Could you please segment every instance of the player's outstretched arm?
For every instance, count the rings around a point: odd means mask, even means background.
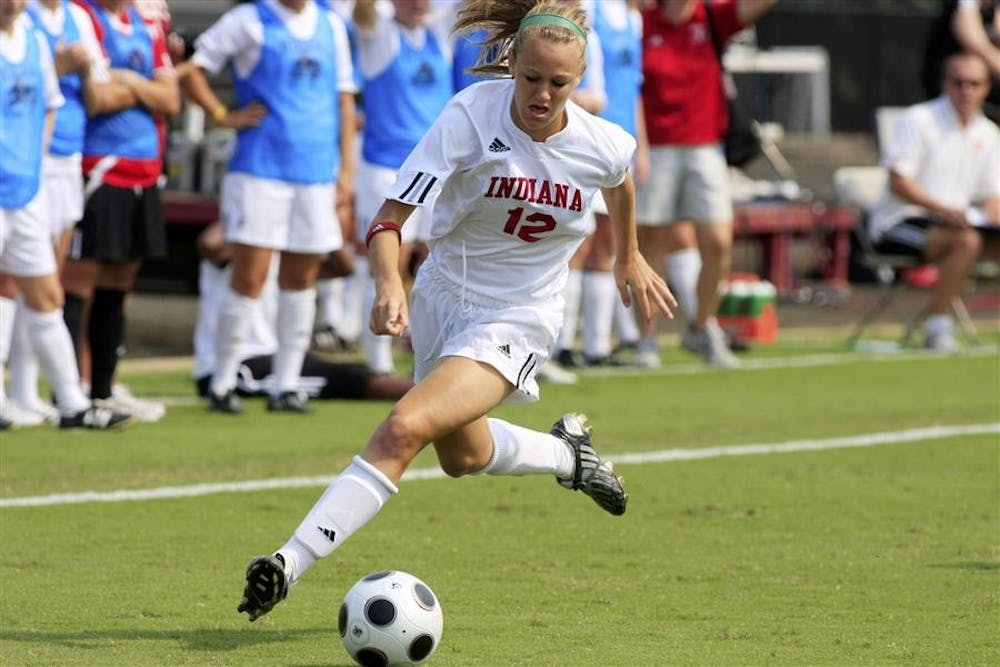
[[[408,311],[406,294],[398,264],[402,225],[406,222],[415,207],[395,200],[386,199],[373,219],[366,238],[370,270],[375,283],[376,295],[370,316],[369,327],[374,334],[400,336],[408,326]]]
[[[636,306],[644,320],[651,321],[654,307],[669,318],[673,318],[672,309],[677,307],[677,302],[664,281],[648,264],[639,251],[636,228],[634,184],[630,172],[618,187],[602,189],[609,216],[616,231],[617,253],[614,269],[615,278],[622,301],[628,307]]]

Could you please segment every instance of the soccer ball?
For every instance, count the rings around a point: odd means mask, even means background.
[[[413,575],[399,571],[381,571],[367,575],[356,583],[346,595],[340,607],[338,621],[339,632],[346,650],[355,661],[364,667],[383,667],[420,665],[429,658],[439,644],[443,628],[443,617],[440,603],[430,587]]]

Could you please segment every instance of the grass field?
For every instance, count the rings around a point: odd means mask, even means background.
[[[869,357],[841,352],[832,337],[791,341],[750,353],[751,368],[732,372],[705,371],[678,352],[669,352],[663,372],[588,375],[575,387],[545,385],[540,405],[500,408],[495,414],[541,430],[570,409],[589,413],[601,452],[616,459],[633,496],[624,518],[606,516],[581,494],[570,494],[546,478],[440,478],[428,453],[416,460],[417,472],[375,520],[332,556],[316,565],[275,611],[252,625],[235,613],[247,559],[280,546],[324,488],[321,479],[340,471],[387,409],[386,403],[324,403],[311,416],[268,415],[257,402],[242,419],[211,415],[193,401],[185,370],[128,372],[123,376],[138,394],[179,397],[160,424],[133,426],[122,434],[66,433],[43,427],[3,435],[0,451],[0,665],[348,665],[335,628],[339,599],[360,576],[389,567],[413,572],[434,587],[446,611],[443,641],[432,665],[1000,665],[1000,358],[995,331],[986,350],[946,359],[921,354]],[[222,492],[215,484],[262,481]]]

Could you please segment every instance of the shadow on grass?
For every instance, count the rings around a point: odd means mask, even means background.
[[[974,561],[967,562],[945,563],[934,564],[930,566],[936,569],[950,569],[976,571],[995,571],[1000,570],[1000,563],[996,562]]]
[[[112,630],[69,632],[52,632],[27,630],[3,631],[3,642],[21,642],[57,645],[77,649],[104,648],[111,642],[146,641],[169,641],[176,642],[191,650],[197,651],[220,652],[267,644],[292,642],[317,636],[327,636],[340,642],[335,628],[290,629],[255,629],[202,628],[187,630]]]

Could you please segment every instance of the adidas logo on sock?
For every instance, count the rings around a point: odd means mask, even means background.
[[[488,148],[489,151],[495,153],[511,151],[510,147],[503,143],[500,139],[495,137],[492,142]]]
[[[328,538],[331,542],[335,542],[336,532],[331,529],[318,526],[318,530]]]
[[[508,358],[511,356],[510,349],[510,344],[505,344],[497,346],[498,351]]]

